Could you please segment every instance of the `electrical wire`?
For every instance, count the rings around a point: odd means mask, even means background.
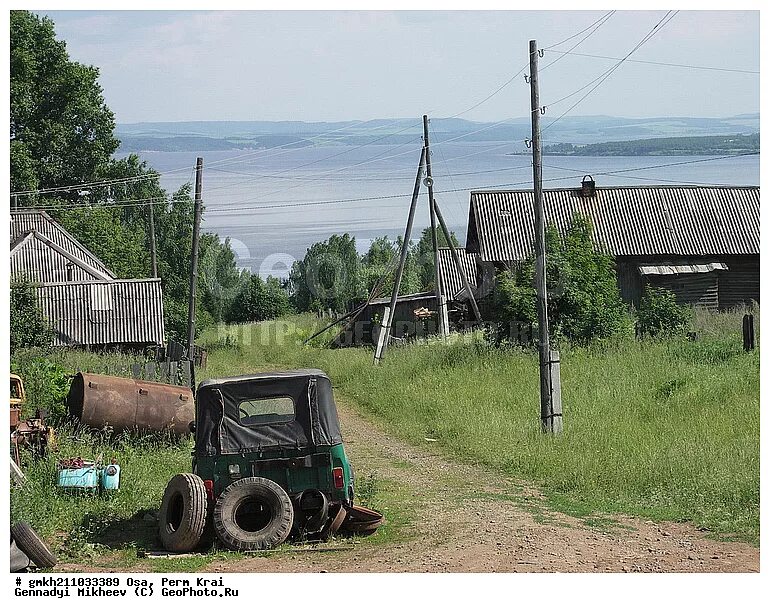
[[[209,209],[212,214],[225,213],[248,210],[291,208],[302,206],[333,204],[343,204],[357,202],[385,200],[406,197],[411,197],[411,192],[368,197],[311,201],[275,201],[271,202],[257,201],[231,203],[227,208],[221,207]],[[688,160],[609,171],[583,170],[544,163],[543,167],[579,173],[573,175],[551,178],[544,178],[543,182],[550,181],[563,180],[583,177],[586,173],[601,176],[621,175],[627,172],[687,165],[741,157],[759,155],[759,151],[722,156],[711,157],[695,160]],[[145,206],[154,202],[138,202],[125,204],[105,202],[101,203],[52,205],[34,208],[48,210],[55,209],[100,206],[110,207],[129,206]],[[442,194],[525,185],[532,181],[527,181],[478,186],[471,186],[442,190],[434,190],[438,194]],[[232,205],[252,204],[263,206],[228,208]],[[705,185],[723,185],[716,183],[701,183]]]
[[[579,32],[570,36],[562,41],[558,42],[543,48],[546,50],[559,46],[577,37],[586,32],[601,22],[606,20],[616,12],[615,10],[605,13],[604,15],[587,27]]]
[[[588,39],[612,17],[616,11],[615,10],[609,12],[603,17],[595,23],[592,30],[570,48],[565,54],[570,53]],[[561,55],[541,68],[539,68],[539,72],[541,73],[558,62],[565,57],[565,55]]]
[[[627,172],[634,172],[640,170],[644,170],[664,168],[678,166],[709,162],[714,161],[749,156],[759,155],[759,151],[745,152],[722,156],[713,156],[695,160],[687,160],[662,164],[643,166],[633,168],[623,169],[612,171],[607,171],[602,173],[598,172],[582,171],[578,169],[548,164],[543,164],[544,167],[575,172],[586,172],[589,174],[601,174],[605,175],[612,174],[621,174]]]
[[[612,67],[593,81],[595,85],[563,113],[545,127],[540,133],[544,133],[570,112],[584,100],[615,72],[631,55],[658,33],[677,15],[679,11],[668,11],[664,17],[618,62]],[[578,92],[573,92],[573,94],[559,100],[559,102],[573,95]],[[540,112],[540,109],[535,109],[531,112]],[[581,91],[587,87],[585,86],[576,91]],[[557,103],[553,103],[545,106],[551,106]]]
[[[660,66],[685,68],[692,69],[716,71],[759,75],[760,71],[697,65],[642,60],[626,59],[626,63],[633,63],[646,64]],[[572,52],[572,50],[564,51],[551,49],[549,52],[566,55],[571,55],[591,58],[611,60],[621,60],[622,58],[600,55]]]

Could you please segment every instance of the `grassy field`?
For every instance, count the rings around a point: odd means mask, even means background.
[[[759,534],[759,354],[742,352],[740,313],[717,314],[697,313],[694,324],[699,340],[627,341],[591,346],[561,348],[564,434],[554,439],[540,434],[537,355],[525,350],[493,350],[472,336],[450,338],[448,343],[437,342],[390,349],[380,367],[373,366],[371,349],[330,350],[304,346],[299,342],[318,323],[302,316],[281,324],[267,323],[210,331],[208,342],[238,346],[211,350],[209,358],[219,373],[237,373],[271,366],[318,367],[328,372],[338,390],[388,430],[420,446],[433,438],[448,454],[538,483],[558,508],[578,515],[595,510],[626,512],[656,519],[689,520],[718,534],[758,543]]]
[[[700,335],[697,341],[680,340],[608,343],[587,348],[561,347],[565,433],[555,438],[540,434],[537,355],[529,351],[492,349],[472,335],[390,349],[380,367],[373,366],[371,349],[332,350],[302,345],[301,341],[320,325],[310,316],[209,331],[202,341],[209,346],[208,366],[197,379],[283,367],[317,367],[329,372],[338,394],[390,432],[417,445],[438,446],[448,455],[538,484],[555,508],[579,516],[595,511],[622,512],[656,519],[689,520],[722,537],[759,542],[759,354],[742,352],[739,314],[698,315],[694,323]],[[158,436],[106,438],[76,429],[60,430],[57,457],[118,457],[124,474],[123,489],[106,497],[61,495],[54,487],[55,458],[26,462],[30,485],[23,490],[11,489],[12,517],[29,521],[44,535],[54,541],[63,558],[83,561],[110,548],[130,566],[138,549],[154,547],[155,517],[164,486],[171,474],[190,470],[190,441],[171,441]],[[44,360],[71,371],[78,366],[96,371],[107,362],[113,367],[133,360],[119,355],[98,356],[64,351],[45,354]],[[16,357],[16,366],[27,378],[47,366],[32,352]],[[30,407],[50,402],[50,390],[29,384]]]

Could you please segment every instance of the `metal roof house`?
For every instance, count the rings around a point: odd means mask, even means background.
[[[595,245],[615,257],[620,293],[626,302],[637,305],[646,284],[672,289],[680,302],[714,308],[728,308],[759,299],[759,187],[711,187],[668,185],[662,186],[596,187],[593,181],[584,181],[580,188],[543,189],[546,223],[554,225],[563,235],[575,213],[579,213],[591,220]],[[522,261],[533,254],[534,229],[533,190],[471,192],[466,251],[477,255],[479,270],[476,283],[487,287],[496,270]]]
[[[110,348],[136,350],[165,343],[161,279],[119,279],[94,255],[46,213],[42,211],[15,211],[11,213],[10,252],[11,277],[24,276],[35,282],[40,306],[55,332],[54,345],[83,347],[98,349]]]
[[[66,281],[111,280],[115,278],[112,274],[107,272],[102,268],[97,268],[74,255],[69,251],[35,229],[19,236],[11,243],[10,256],[11,277],[23,274],[36,283]]]
[[[92,253],[44,211],[34,210],[11,211],[10,235],[12,244],[20,238],[34,232],[40,237],[45,237],[49,242],[78,260],[86,264],[108,278],[115,279],[116,275],[111,271]],[[31,269],[36,271],[44,266],[43,261],[36,262],[30,261]]]
[[[140,349],[144,347],[164,344],[165,339],[162,292],[160,279],[118,279],[105,281],[77,281],[40,284],[37,289],[40,304],[46,318],[52,323],[55,334],[55,345],[100,348]]]
[[[439,271],[441,286],[447,301],[461,300],[465,290],[461,274],[454,261],[449,248],[438,248]],[[456,249],[460,263],[471,286],[471,290],[476,292],[476,288],[475,284],[477,280],[478,268],[476,254],[469,253],[463,248],[457,247]]]

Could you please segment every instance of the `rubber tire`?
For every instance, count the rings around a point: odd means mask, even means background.
[[[194,550],[198,545],[205,529],[207,510],[207,495],[203,481],[199,476],[188,473],[184,473],[173,476],[165,488],[159,516],[159,528],[160,540],[167,551],[186,553]],[[181,496],[182,509],[178,527],[174,528],[168,520],[168,516],[171,504]]]
[[[56,557],[27,522],[20,522],[11,527],[11,533],[17,546],[37,567],[42,569],[54,567],[58,561]]]
[[[219,540],[229,549],[240,551],[249,551],[271,549],[283,543],[288,537],[292,529],[294,517],[293,505],[287,493],[275,482],[262,477],[247,477],[234,482],[225,489],[217,500],[214,509],[214,529]],[[244,530],[238,526],[235,520],[235,513],[242,502],[250,498],[260,498],[270,509],[271,518],[265,527],[257,531],[252,532]]]

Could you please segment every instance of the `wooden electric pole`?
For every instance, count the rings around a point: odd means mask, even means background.
[[[389,307],[385,312],[379,337],[374,356],[374,363],[378,364],[387,348],[391,332],[392,321],[395,311],[398,294],[405,264],[408,253],[415,211],[419,195],[420,183],[425,166],[427,154],[425,145],[422,150],[410,205],[409,213],[401,250],[399,264],[397,269]]]
[[[542,147],[540,137],[540,113],[538,74],[538,52],[536,40],[531,40],[529,44],[532,136],[534,199],[535,233],[535,283],[537,298],[537,308],[539,340],[540,389],[541,421],[543,433],[559,434],[562,430],[562,419],[559,362],[558,352],[550,350],[547,302],[545,235],[545,217],[542,193]]]
[[[444,303],[439,266],[438,242],[432,172],[429,140],[428,119],[428,115],[423,115],[424,146],[426,154],[425,158],[427,175],[426,182],[428,189],[430,212],[432,245],[434,258],[434,268],[435,274],[434,279],[439,331],[444,337],[448,334],[446,316],[446,307]]]
[[[191,264],[190,271],[190,285],[188,311],[187,352],[187,356],[190,361],[194,361],[195,320],[196,316],[196,296],[198,273],[197,269],[202,200],[201,196],[202,186],[203,158],[199,157],[196,163],[195,196],[194,199],[194,221],[192,239]]]
[[[150,239],[151,261],[152,278],[158,278],[157,264],[156,241],[154,214],[154,205],[151,201],[149,205],[149,227]]]

